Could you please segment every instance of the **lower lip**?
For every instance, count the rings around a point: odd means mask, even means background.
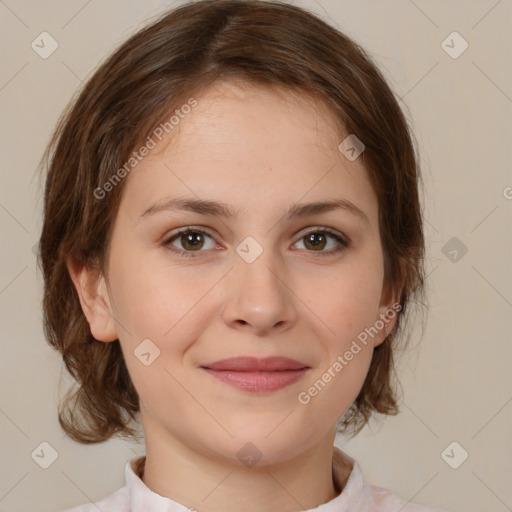
[[[208,373],[219,380],[226,383],[243,390],[251,392],[272,392],[283,388],[301,379],[305,374],[308,368],[297,370],[266,372],[253,372],[231,371],[226,370],[222,371],[217,371],[205,368]]]

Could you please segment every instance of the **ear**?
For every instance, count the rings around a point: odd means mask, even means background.
[[[81,306],[89,324],[91,332],[95,339],[105,342],[115,341],[117,338],[117,333],[113,313],[105,279],[98,268],[87,268],[83,263],[76,261],[75,259],[69,258],[66,262],[67,268],[78,295]]]
[[[384,288],[382,293],[378,311],[378,315],[375,322],[377,328],[381,326],[381,321],[384,325],[382,328],[374,338],[374,348],[382,343],[383,343],[395,326],[402,307],[399,303],[407,274],[404,262],[402,261],[400,265],[401,269],[401,275],[399,283],[393,288],[393,285]]]

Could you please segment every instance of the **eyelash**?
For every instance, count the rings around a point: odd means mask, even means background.
[[[305,251],[314,253],[317,252],[319,256],[323,257],[338,254],[346,250],[350,245],[349,241],[345,239],[337,232],[329,228],[321,227],[323,228],[315,228],[303,234],[298,241],[299,241],[312,234],[325,234],[330,236],[336,240],[340,245],[338,248],[328,251]],[[166,238],[161,244],[166,247],[171,251],[178,254],[181,257],[198,257],[202,251],[186,251],[174,248],[171,248],[171,243],[182,235],[190,233],[197,233],[205,235],[213,239],[213,236],[205,230],[189,226],[181,229]]]

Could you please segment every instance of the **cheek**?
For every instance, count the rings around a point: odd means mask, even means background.
[[[115,290],[115,308],[117,316],[124,319],[130,332],[147,337],[162,338],[193,306],[197,302],[200,289],[196,281],[192,285],[188,277],[179,271],[172,272],[160,264],[152,265],[148,260],[144,261],[144,255],[140,253],[139,258],[130,256],[122,260],[111,273],[112,286]]]
[[[179,366],[183,355],[189,347],[200,335],[211,315],[211,289],[220,278],[211,272],[207,275],[200,275],[192,268],[169,266],[160,262],[139,264],[136,262],[143,260],[142,255],[138,258],[131,256],[122,261],[111,274],[112,288],[116,290],[115,299],[115,317],[123,327],[118,327],[118,334],[125,353],[131,360],[134,352],[143,340],[149,339],[160,351],[159,357],[154,362],[170,368]],[[127,361],[128,367],[132,366],[135,371],[139,371],[139,360],[131,364]]]
[[[372,328],[378,319],[378,314],[382,291],[383,269],[380,252],[375,251],[372,257],[360,260],[358,265],[354,265],[337,275],[329,285],[329,296],[322,297],[328,316],[326,322],[336,334],[326,338],[326,360],[317,377],[317,388],[325,387],[324,411],[334,420],[342,414],[356,398],[366,378],[373,352]]]
[[[373,351],[370,345],[359,344],[355,345],[349,342],[339,342],[336,350],[334,346],[326,362],[312,377],[310,381],[301,388],[297,397],[298,406],[308,417],[307,428],[312,433],[323,428],[327,425],[334,425],[337,421],[347,410],[357,397],[367,375]]]
[[[334,345],[343,344],[349,338],[354,337],[377,320],[382,291],[383,277],[382,265],[377,261],[369,258],[369,264],[350,265],[344,266],[315,282],[315,292],[308,302],[308,306],[319,318],[323,319],[333,335],[331,338]],[[304,287],[308,287],[309,277],[304,277]]]

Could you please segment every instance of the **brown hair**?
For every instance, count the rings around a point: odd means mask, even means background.
[[[250,0],[203,0],[180,6],[131,37],[102,64],[64,113],[42,160],[46,173],[44,216],[39,259],[44,278],[44,328],[47,341],[62,354],[65,365],[79,386],[69,390],[59,408],[59,422],[69,436],[80,443],[99,443],[113,436],[138,437],[137,430],[138,396],[127,370],[118,340],[107,344],[93,338],[66,266],[66,257],[104,272],[110,237],[125,181],[118,183],[102,201],[94,193],[129,159],[131,154],[173,110],[218,80],[239,80],[272,88],[282,88],[320,98],[338,118],[340,142],[348,134],[355,134],[365,145],[363,161],[379,201],[379,226],[383,252],[386,290],[397,290],[404,279],[400,300],[402,309],[393,332],[374,351],[368,374],[359,395],[340,422],[341,431],[358,433],[374,412],[395,415],[398,411],[393,372],[393,355],[399,341],[405,339],[403,317],[412,298],[424,295],[424,241],[418,189],[419,173],[415,140],[398,103],[377,66],[358,44],[308,11],[282,2]]]

